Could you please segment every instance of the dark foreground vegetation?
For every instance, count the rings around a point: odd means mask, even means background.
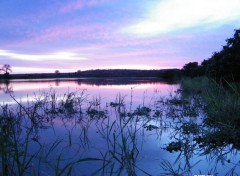
[[[240,83],[233,83],[220,84],[214,80],[204,77],[200,78],[188,79],[182,80],[181,86],[183,91],[182,94],[183,97],[194,96],[193,98],[200,100],[202,104],[202,109],[205,114],[205,117],[203,121],[203,125],[213,128],[207,132],[208,133],[196,140],[203,145],[207,146],[210,151],[213,148],[225,146],[231,144],[231,148],[235,149],[240,150],[240,88]]]

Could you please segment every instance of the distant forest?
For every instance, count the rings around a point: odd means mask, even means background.
[[[72,73],[62,73],[58,72],[54,73],[46,73],[26,74],[12,74],[8,77],[11,79],[29,79],[48,78],[79,78],[88,77],[95,78],[114,77],[155,77],[168,78],[172,78],[180,74],[180,69],[173,69],[153,70],[139,70],[119,69],[110,69],[108,70],[94,70],[80,71]]]
[[[218,52],[214,52],[212,56],[208,59],[203,61],[199,66],[197,62],[191,62],[185,65],[182,70],[182,74],[185,76],[193,77],[206,75],[206,76],[214,78],[219,81],[223,80],[230,81],[240,82],[240,29],[236,30],[233,36],[233,37],[226,40],[226,45],[223,46],[222,50]]]

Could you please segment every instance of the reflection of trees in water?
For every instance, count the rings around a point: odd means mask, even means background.
[[[97,78],[79,79],[73,80],[71,81],[77,82],[78,85],[84,84],[95,85],[93,86],[110,85],[121,85],[136,84],[153,83],[159,83],[159,82],[163,83],[163,81],[156,78],[137,78],[131,78],[125,77],[127,78],[122,77],[124,78]],[[173,82],[167,82],[165,83],[172,84],[176,84]]]
[[[164,82],[156,78],[115,78],[83,78],[81,79],[50,79],[28,80],[24,80],[18,81],[10,80],[10,84],[11,82],[18,83],[50,83],[48,84],[54,83],[57,87],[61,82],[65,83],[68,82],[77,83],[75,84],[81,86],[81,84],[85,84],[97,86],[106,85],[121,85],[136,84],[153,83],[151,84],[158,83],[176,84],[172,82]]]
[[[56,79],[55,82],[55,86],[59,87],[57,86],[59,86],[61,81],[58,79]]]
[[[14,87],[10,86],[10,81],[8,80],[3,80],[5,81],[0,81],[0,91],[2,91],[7,94],[9,94],[13,92],[13,88]]]

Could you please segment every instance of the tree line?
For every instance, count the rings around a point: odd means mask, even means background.
[[[185,76],[193,77],[206,75],[207,76],[214,78],[219,81],[222,80],[240,82],[240,29],[237,29],[232,37],[226,40],[226,44],[223,46],[222,50],[218,52],[214,52],[213,54],[209,59],[205,60],[199,65],[198,62],[191,62],[186,64],[182,69],[182,74]]]

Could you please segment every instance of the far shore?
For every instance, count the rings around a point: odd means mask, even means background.
[[[68,78],[83,78],[81,79],[88,78],[157,78],[170,79],[174,77],[178,77],[180,74],[180,70],[178,69],[172,69],[152,70],[134,70],[118,69],[115,69],[111,70],[91,70],[83,71],[68,73],[44,73],[14,74],[9,74],[7,77],[3,75],[0,75],[0,80],[13,79],[49,79]]]

